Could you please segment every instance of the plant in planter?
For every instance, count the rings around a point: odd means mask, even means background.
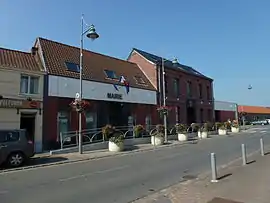
[[[198,132],[200,128],[200,125],[197,123],[192,123],[190,127],[191,127],[193,133],[194,132]]]
[[[218,128],[218,135],[226,135],[227,133],[227,127],[226,123],[221,123],[217,126]]]
[[[202,139],[204,139],[208,138],[209,127],[208,123],[204,123],[201,127],[198,132],[198,137]]]
[[[178,140],[181,141],[187,141],[188,139],[187,130],[187,126],[183,124],[176,124],[175,126],[176,132],[178,136]]]
[[[119,152],[124,150],[124,135],[120,132],[115,131],[113,135],[110,137],[108,146],[109,150],[109,151],[114,152]]]
[[[239,124],[237,120],[233,120],[233,121],[231,125],[231,132],[234,133],[238,133],[240,131]]]
[[[102,128],[103,141],[107,141],[112,137],[115,132],[115,127],[114,127],[111,125],[108,124]]]
[[[143,132],[144,132],[144,127],[141,125],[137,125],[135,126],[134,127],[134,134],[135,138],[141,137]]]
[[[164,126],[159,124],[159,125],[156,126],[156,129],[155,134],[154,132],[151,136],[151,144],[156,146],[161,145],[163,145],[165,140],[164,141],[165,134],[165,130]]]

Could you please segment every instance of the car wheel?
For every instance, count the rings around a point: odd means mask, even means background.
[[[9,156],[8,161],[8,165],[11,167],[18,167],[22,165],[24,161],[25,158],[24,157],[23,153],[19,152],[14,152],[16,153],[13,153]]]

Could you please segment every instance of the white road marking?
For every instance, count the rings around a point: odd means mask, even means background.
[[[260,133],[266,133],[268,131],[260,131]]]
[[[88,173],[79,175],[66,178],[62,179],[59,179],[60,182],[64,182],[76,179],[82,178],[86,178],[86,177],[98,174],[101,174],[115,171],[125,169],[131,166],[129,165],[124,165],[124,166],[113,168],[99,171]]]

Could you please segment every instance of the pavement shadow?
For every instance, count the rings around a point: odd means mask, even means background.
[[[256,160],[253,160],[246,163],[249,165],[256,162]]]
[[[139,149],[139,147],[135,145],[128,145],[127,147],[126,145],[124,151],[133,151]]]
[[[31,158],[31,159],[27,161],[25,165],[27,166],[31,166],[44,164],[53,163],[60,162],[68,160],[68,158],[62,157],[38,157],[36,158]]]
[[[214,198],[210,201],[206,203],[245,203],[243,202],[239,202],[228,199],[221,198],[217,197]]]
[[[266,152],[265,155],[269,155],[270,153],[270,152]]]
[[[218,178],[218,180],[222,180],[227,178],[233,175],[231,174],[233,173],[228,173],[224,175],[223,175]]]

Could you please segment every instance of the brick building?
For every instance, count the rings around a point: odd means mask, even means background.
[[[214,120],[213,85],[213,79],[205,76],[191,67],[181,64],[176,60],[171,61],[163,59],[159,56],[142,51],[138,49],[133,49],[128,57],[128,61],[136,63],[151,82],[157,90],[157,98],[158,104],[162,104],[162,77],[162,60],[164,61],[165,73],[165,79],[166,105],[172,107],[168,120],[170,126],[176,123],[189,123],[195,122],[199,123],[208,121],[213,122]]]
[[[10,49],[0,48],[0,130],[9,129],[7,130],[26,129],[30,138],[31,138],[35,145],[35,152],[42,152],[42,120],[43,112],[42,108],[43,96],[43,85],[44,73],[39,59],[28,53]]]
[[[94,129],[105,126],[107,124],[111,124],[115,126],[125,126],[137,124],[149,125],[157,123],[156,98],[156,89],[143,73],[139,67],[134,63],[114,58],[85,50],[83,52],[83,99],[89,101],[90,105],[83,114],[82,125],[82,129]],[[77,92],[79,92],[79,58],[80,52],[79,48],[74,47],[42,38],[38,38],[33,49],[40,57],[47,74],[45,78],[44,93],[44,124],[43,122],[44,143],[47,149],[52,148],[59,142],[59,138],[60,132],[74,131],[78,129],[78,113],[72,110],[69,104],[73,101]],[[126,92],[126,88],[119,83],[119,77],[124,76],[130,87],[129,93]],[[117,83],[118,91],[114,87]]]

